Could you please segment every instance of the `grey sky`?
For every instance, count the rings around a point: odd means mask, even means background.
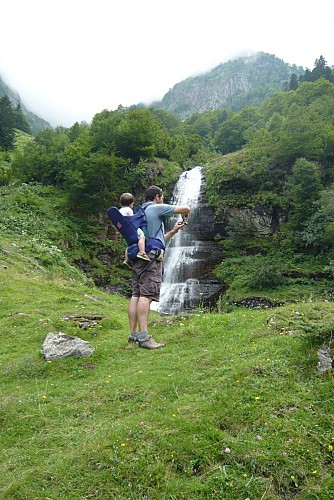
[[[329,65],[334,64],[330,48],[332,44],[332,23],[327,0],[318,0],[315,4],[299,0],[266,1],[262,0],[71,0],[3,0],[1,5],[0,56],[0,74],[11,87],[19,93],[25,106],[54,125],[70,126],[76,121],[90,121],[95,114],[105,109],[116,109],[119,104],[124,106],[161,99],[168,90],[181,80],[209,70],[219,64],[240,55],[261,51],[274,54],[288,63],[312,69],[316,58],[323,54]]]

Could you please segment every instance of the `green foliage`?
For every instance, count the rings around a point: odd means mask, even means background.
[[[222,109],[216,110],[207,110],[200,113],[195,113],[188,118],[185,122],[191,133],[199,135],[203,139],[209,144],[215,135],[222,124],[233,115],[232,110]]]
[[[27,133],[31,133],[31,129],[22,111],[20,104],[18,104],[16,108],[14,108],[8,96],[4,94],[4,96],[0,98],[0,147],[4,150],[10,150],[14,148],[15,132],[16,129]]]
[[[308,161],[303,158],[299,158],[295,164],[288,182],[288,194],[293,206],[292,216],[291,219],[295,227],[300,227],[304,220],[311,216],[311,215],[314,210],[314,203],[317,201],[321,187],[321,182],[319,169],[316,164]]]
[[[11,155],[10,153],[6,151],[4,152],[0,151],[0,186],[8,184],[11,181],[12,177],[11,159]]]
[[[95,116],[91,126],[76,123],[69,129],[60,127],[43,131],[37,134],[35,140],[17,144],[12,163],[12,173],[19,182],[36,182],[58,186],[66,191],[70,210],[84,214],[105,212],[107,206],[118,203],[120,192],[133,191],[142,195],[148,185],[157,183],[168,190],[169,184],[176,181],[176,172],[191,165],[192,158],[200,157],[203,146],[203,142],[199,136],[189,132],[178,119],[153,109],[127,108],[120,107],[115,111],[103,111]],[[3,174],[4,182],[7,177]]]
[[[222,157],[214,156],[205,166],[209,202],[216,206],[218,215],[223,209],[228,215],[228,238],[234,237],[234,247],[231,239],[227,240],[230,249],[247,247],[247,239],[254,230],[232,213],[234,207],[243,207],[250,210],[260,205],[266,211],[275,214],[274,230],[281,230],[285,240],[285,246],[301,252],[326,253],[330,256],[333,248],[331,242],[333,237],[332,216],[326,217],[321,208],[324,202],[317,203],[320,191],[327,191],[334,179],[334,129],[332,119],[334,108],[334,84],[324,79],[320,79],[313,83],[304,82],[293,92],[277,93],[263,103],[256,112],[257,121],[242,132],[243,142],[242,149]],[[238,127],[227,133],[227,140],[233,141]],[[267,246],[274,245],[276,240],[267,236]],[[235,114],[223,124],[220,130],[235,118]]]
[[[163,129],[158,122],[149,111],[141,109],[133,109],[126,113],[124,120],[122,120],[117,131],[116,142],[116,148],[122,158],[130,159],[134,164],[141,159],[150,159],[158,155],[158,150],[163,151],[163,143],[165,138]]]
[[[284,268],[284,263],[280,254],[276,254],[269,256],[265,256],[259,254],[255,255],[227,259],[218,266],[216,270],[216,276],[224,281],[231,289],[236,290],[236,282],[238,287],[242,287],[247,288],[251,291],[272,290],[284,284],[285,280],[282,273]]]
[[[332,69],[328,66],[326,61],[321,54],[319,58],[315,60],[314,67],[312,71],[308,70],[305,71],[305,74],[300,76],[299,79],[300,82],[314,82],[322,78],[323,78],[333,83],[334,81],[334,77]]]
[[[227,291],[221,298],[225,306],[220,305],[220,310],[227,309],[234,304],[243,303],[254,296],[258,299],[262,299],[270,304],[280,303],[290,301],[299,302],[308,297],[316,297],[324,299],[331,298],[334,292],[333,284],[331,276],[331,262],[327,259],[293,253],[290,243],[289,253],[282,248],[278,248],[270,251],[266,254],[246,255],[225,259],[215,270],[215,276],[227,285]]]
[[[5,97],[0,98],[0,148],[4,150],[9,150],[13,148],[14,140],[14,114],[11,102],[7,96],[3,96]]]
[[[333,236],[334,224],[334,189],[331,185],[328,189],[321,191],[318,202],[314,206],[314,211],[310,217],[304,222],[301,237],[305,245],[317,253],[321,251],[328,251],[331,256],[334,248],[334,240]]]
[[[219,152],[223,154],[227,154],[238,150],[246,143],[245,134],[248,129],[255,126],[260,117],[257,108],[246,107],[246,108],[226,119],[222,125],[218,129],[213,138],[213,142]]]
[[[31,128],[29,124],[25,115],[23,114],[22,109],[20,103],[19,103],[13,111],[13,115],[14,121],[13,120],[14,128],[24,132],[28,134],[31,134]]]
[[[56,188],[30,184],[24,184],[19,186],[1,187],[0,192],[1,201],[0,208],[0,232],[6,241],[13,241],[20,254],[24,253],[26,261],[30,258],[36,267],[42,266],[46,272],[66,272],[74,275],[78,275],[78,269],[72,266],[76,263],[85,267],[88,276],[97,278],[101,273],[101,262],[95,257],[99,252],[104,251],[110,255],[110,267],[120,261],[124,249],[121,241],[109,245],[103,243],[103,236],[105,232],[105,225],[101,224],[96,218],[90,221],[68,214],[67,207],[68,202],[66,193]],[[106,266],[103,270],[104,273],[110,272]]]
[[[250,278],[248,285],[250,289],[257,290],[270,289],[274,289],[285,284],[285,280],[280,271],[280,267],[278,262],[274,261],[266,263],[266,265],[256,270]]]

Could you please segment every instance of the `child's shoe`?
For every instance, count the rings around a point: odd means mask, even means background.
[[[158,256],[156,257],[156,261],[163,261],[164,255],[164,250],[161,249],[159,252]]]
[[[137,258],[147,261],[150,261],[150,259],[146,253],[144,252],[140,252],[137,254]]]
[[[129,260],[124,260],[123,263],[125,266],[132,270],[132,268],[131,264]]]

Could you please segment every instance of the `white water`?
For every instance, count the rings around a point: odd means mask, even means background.
[[[177,233],[167,244],[164,262],[164,274],[160,302],[151,304],[154,309],[163,314],[178,314],[183,311],[193,309],[200,304],[201,298],[199,291],[199,286],[196,269],[200,267],[201,259],[198,258],[200,246],[204,243],[194,240],[192,233],[192,219],[196,221],[196,209],[199,205],[203,175],[201,166],[182,173],[178,182],[175,187],[171,204],[178,205],[189,205],[191,209],[189,220],[189,224]],[[172,228],[177,220],[181,220],[181,216],[171,219],[171,226]]]

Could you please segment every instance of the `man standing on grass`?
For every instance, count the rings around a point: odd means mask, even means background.
[[[159,256],[159,251],[154,250],[149,253],[150,262],[137,259],[134,261],[132,273],[132,296],[129,303],[128,312],[130,331],[129,342],[134,342],[138,343],[139,347],[150,349],[156,349],[164,347],[164,344],[155,342],[152,337],[148,334],[148,321],[150,309],[150,305],[152,301],[159,301],[163,270],[163,263]],[[165,204],[163,202],[163,194],[162,189],[156,186],[150,186],[146,192],[146,203],[142,206],[145,210],[147,222],[147,230],[148,236],[160,240],[163,244],[184,227],[184,220],[188,218],[190,208],[188,205],[180,206]],[[179,214],[182,216],[183,222],[177,222],[170,231],[164,234],[164,221],[171,216]]]

